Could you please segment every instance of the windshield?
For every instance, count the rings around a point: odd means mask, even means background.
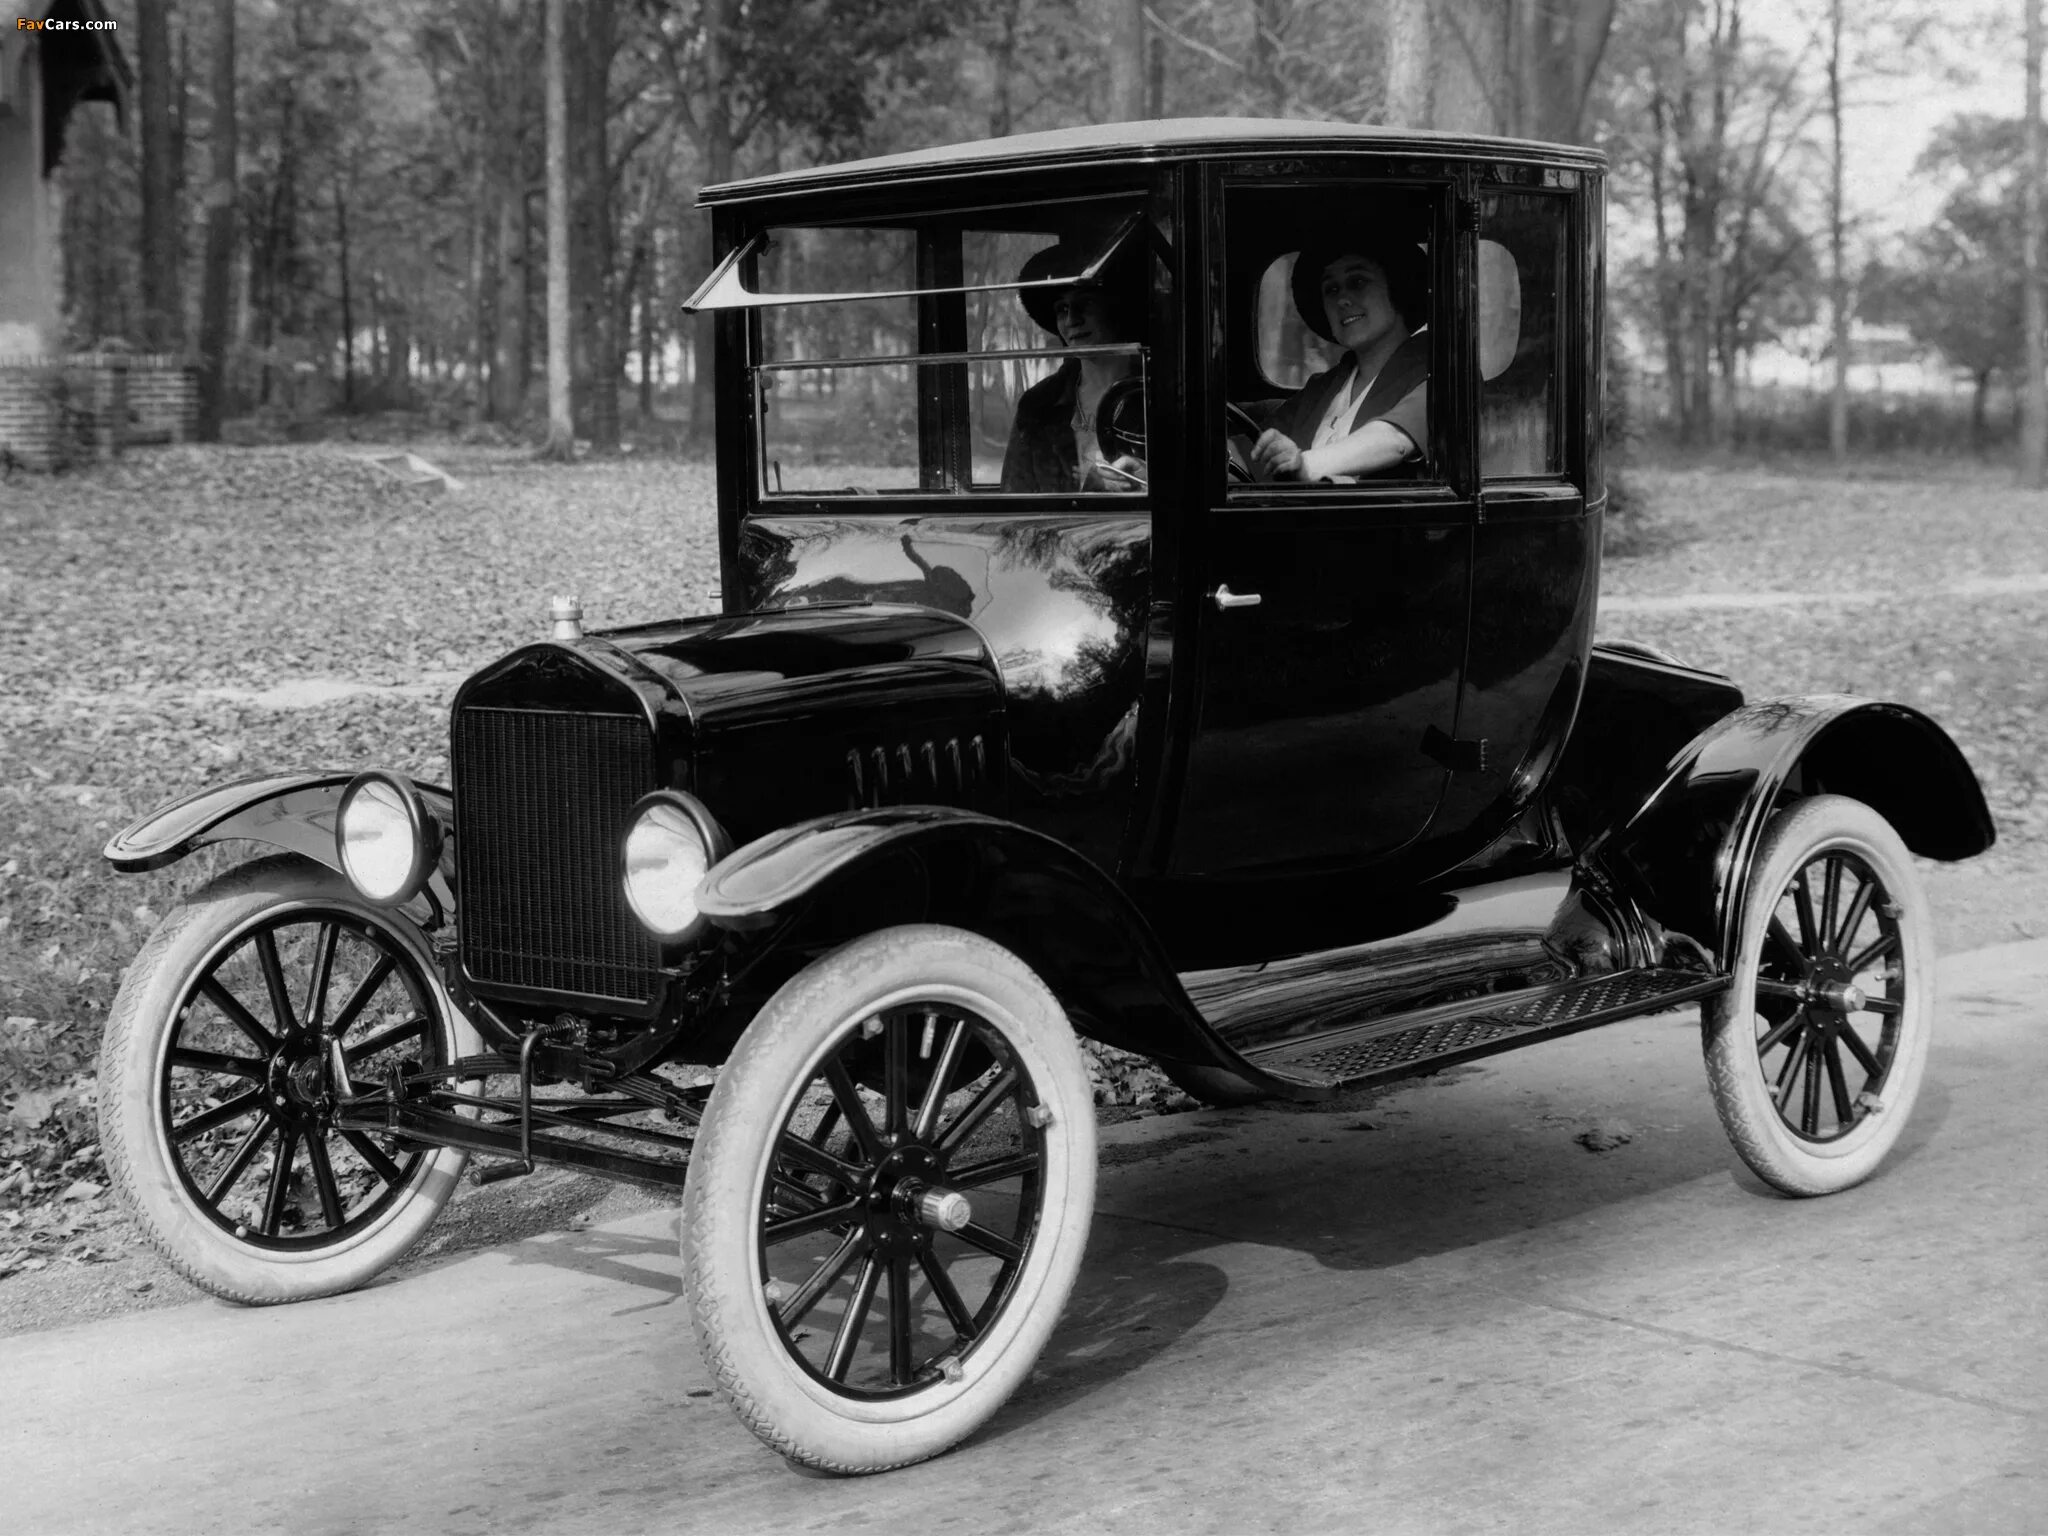
[[[771,227],[722,264],[693,301],[700,308],[748,308],[756,316],[750,373],[763,496],[1072,494],[1134,495],[1145,486],[1144,408],[1151,295],[1163,278],[1165,241],[1130,196],[1019,206],[886,223]]]

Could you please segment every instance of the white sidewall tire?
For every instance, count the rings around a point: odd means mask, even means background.
[[[1725,1130],[1737,1153],[1760,1179],[1789,1196],[1818,1196],[1848,1188],[1871,1176],[1902,1134],[1921,1087],[1932,1029],[1935,975],[1930,907],[1906,848],[1886,820],[1859,801],[1825,794],[1801,801],[1771,821],[1753,863],[1730,988],[1703,1007],[1703,1045],[1710,1087]],[[1899,908],[1900,962],[1905,993],[1894,1057],[1883,1089],[1884,1108],[1833,1141],[1812,1141],[1797,1136],[1778,1114],[1756,1047],[1753,1001],[1768,916],[1798,869],[1833,848],[1848,851],[1866,863]]]
[[[683,1200],[681,1235],[684,1288],[706,1364],[742,1420],[768,1445],[798,1464],[844,1473],[879,1472],[935,1456],[972,1434],[1021,1386],[1056,1325],[1080,1268],[1092,1217],[1096,1176],[1096,1129],[1087,1072],[1066,1015],[1045,985],[1016,956],[975,934],[935,925],[907,925],[865,936],[812,964],[778,991],[749,1027],[721,1072],[697,1137]],[[792,1358],[764,1304],[758,1233],[760,1191],[780,1129],[821,1062],[859,1021],[895,1004],[912,1001],[954,1001],[1000,1031],[1054,1117],[1044,1129],[1039,1225],[1009,1297],[987,1331],[962,1361],[962,1379],[887,1399],[859,1399],[834,1392]]]
[[[238,867],[196,890],[158,926],[131,965],[109,1015],[100,1056],[99,1120],[105,1164],[148,1240],[179,1273],[218,1297],[246,1304],[275,1304],[334,1294],[361,1286],[404,1255],[423,1236],[456,1188],[467,1154],[450,1148],[430,1149],[377,1219],[330,1245],[285,1251],[245,1244],[196,1207],[173,1161],[159,1092],[176,1009],[192,978],[256,926],[292,912],[331,911],[371,924],[404,947],[424,977],[448,1059],[479,1052],[481,1041],[447,998],[424,938],[406,917],[362,900],[340,873],[294,857],[272,857]]]

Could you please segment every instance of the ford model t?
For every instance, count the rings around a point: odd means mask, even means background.
[[[248,778],[163,807],[113,838],[115,865],[145,870],[225,838],[271,847],[191,894],[132,965],[107,1027],[101,1107],[105,1155],[150,1237],[182,1272],[221,1297],[275,1303],[360,1286],[422,1236],[472,1156],[483,1179],[556,1163],[681,1190],[682,1282],[708,1366],[747,1425],[787,1458],[869,1471],[926,1458],[972,1433],[1022,1381],[1059,1318],[1088,1237],[1096,1123],[1079,1036],[1144,1055],[1208,1103],[1327,1096],[1685,1003],[1701,1006],[1708,1086],[1740,1158],[1779,1191],[1819,1195],[1865,1179],[1900,1135],[1922,1077],[1934,1004],[1929,914],[1909,853],[1960,860],[1993,840],[1982,793],[1951,739],[1911,708],[1844,697],[1746,699],[1729,680],[1640,647],[1593,642],[1602,531],[1602,160],[1577,149],[1326,125],[1201,120],[1046,133],[709,189],[718,260],[692,305],[715,312],[721,613],[583,634],[573,603],[454,696],[449,788],[374,768]]]

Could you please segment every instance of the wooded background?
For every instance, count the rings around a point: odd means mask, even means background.
[[[1849,328],[1859,320],[1901,326],[1975,382],[1974,407],[1957,423],[1971,445],[2010,429],[1985,403],[2025,374],[2025,117],[1958,116],[1939,132],[1921,164],[1947,197],[1926,228],[1874,238],[1843,193],[1857,151],[1844,114],[1899,88],[1909,68],[1923,84],[1988,39],[1955,35],[1924,0],[1771,0],[1766,31],[1758,0],[1453,0],[211,0],[112,0],[140,85],[125,133],[105,111],[78,114],[63,163],[65,293],[76,347],[117,339],[154,351],[189,349],[204,360],[202,436],[228,416],[408,410],[538,432],[545,423],[549,277],[560,279],[573,432],[605,450],[635,421],[663,416],[684,439],[708,431],[704,337],[676,309],[708,266],[708,220],[693,207],[699,185],[846,157],[1083,122],[1172,115],[1253,114],[1454,128],[1599,144],[1613,157],[1612,296],[1617,318],[1658,381],[1638,405],[1686,445],[1725,443],[1739,425],[1744,358],[1786,335],[1825,335],[1825,433],[1838,457],[1849,449]],[[561,86],[565,254],[549,261],[547,81]],[[2013,0],[2009,49],[2021,48],[2027,0]],[[555,406],[556,448],[570,430]]]

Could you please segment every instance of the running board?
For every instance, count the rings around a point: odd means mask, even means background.
[[[1724,991],[1728,977],[1644,968],[1429,1008],[1247,1050],[1244,1059],[1261,1070],[1316,1093],[1329,1093],[1433,1071],[1441,1067],[1632,1017],[1658,1012]]]

